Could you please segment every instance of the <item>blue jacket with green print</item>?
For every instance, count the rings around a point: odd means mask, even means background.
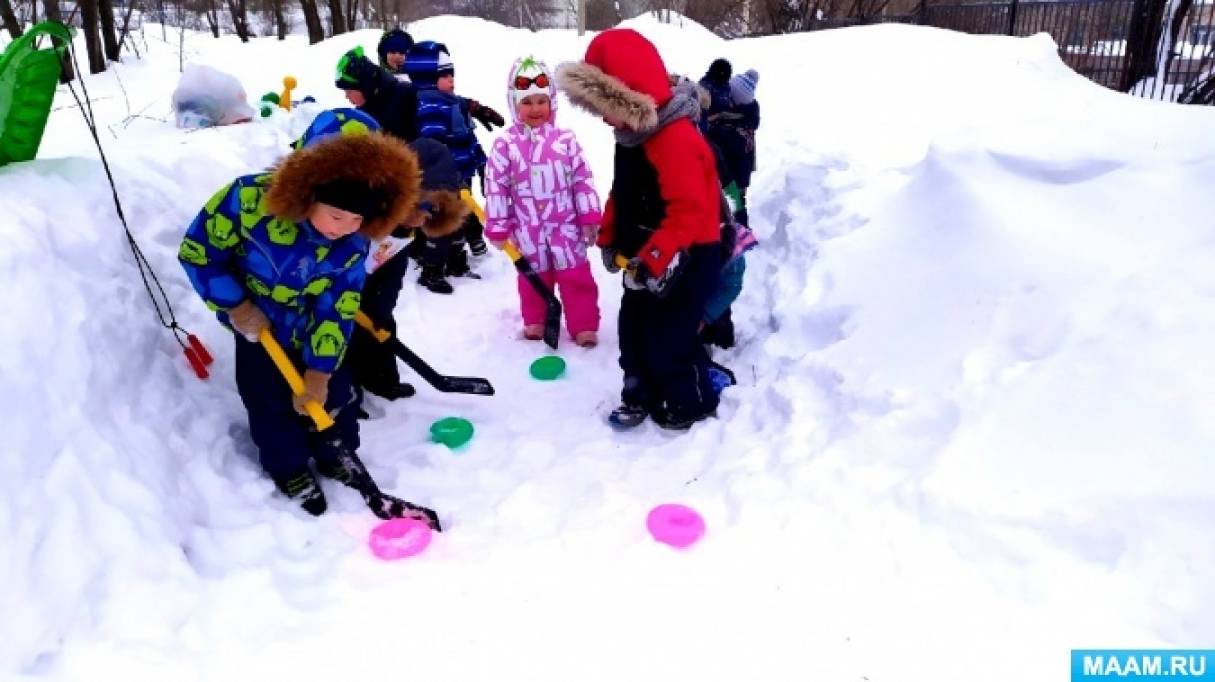
[[[285,347],[302,352],[304,368],[330,373],[340,364],[350,339],[366,273],[364,261],[370,242],[358,232],[333,241],[324,237],[307,221],[296,222],[269,214],[264,201],[271,173],[242,176],[213,196],[187,229],[178,256],[191,282],[210,309],[217,311],[220,322],[230,327],[226,311],[247,299],[252,299],[271,322],[275,338]]]

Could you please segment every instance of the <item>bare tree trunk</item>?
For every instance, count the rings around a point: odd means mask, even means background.
[[[57,0],[44,0],[44,10],[48,21],[63,23],[63,20]],[[66,83],[74,79],[75,73],[70,54],[65,52],[61,61],[61,82]]]
[[[247,43],[249,40],[249,32],[247,14],[247,9],[245,0],[227,0],[228,9],[232,18],[234,28],[241,41]]]
[[[23,34],[23,30],[21,24],[17,19],[12,6],[9,0],[0,0],[0,18],[2,18],[5,28],[15,40]]]
[[[357,30],[357,13],[359,5],[359,0],[347,0],[346,15],[346,23],[350,31]]]
[[[309,37],[310,44],[314,44],[320,42],[325,39],[324,32],[316,2],[316,0],[301,0],[301,4]]]
[[[129,35],[130,22],[135,8],[135,3],[129,0],[127,10],[124,16],[122,26],[119,32],[118,40],[120,48],[126,41]],[[135,53],[136,58],[140,57],[138,49],[133,38],[130,45],[132,51]]]
[[[98,0],[98,9],[105,56],[110,61],[118,61],[120,45],[118,40],[114,16],[113,0]]]
[[[284,40],[287,35],[288,29],[284,13],[283,0],[270,0],[272,10],[276,27],[276,32],[278,40]]]
[[[98,0],[79,0],[78,5],[81,11],[82,29],[85,35],[90,73],[95,74],[105,71],[106,63],[102,48],[99,27],[99,19]]]
[[[214,38],[220,38],[220,28],[218,12],[218,8],[216,4],[216,0],[207,0],[204,14],[211,32]]]
[[[331,29],[334,36],[347,32],[344,13],[340,0],[328,0],[328,4],[330,12]]]

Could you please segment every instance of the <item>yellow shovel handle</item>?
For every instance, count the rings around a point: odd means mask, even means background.
[[[369,332],[381,343],[387,342],[391,337],[391,333],[386,330],[382,330],[377,328],[374,323],[362,310],[356,312],[355,320],[357,325]]]
[[[293,393],[298,396],[305,392],[305,385],[303,379],[277,341],[268,329],[263,329],[259,334],[258,339],[290,386]],[[334,421],[318,401],[308,401],[305,405],[305,410],[315,423],[318,430],[323,431],[334,425]]]
[[[476,201],[469,189],[463,188],[460,191],[460,197],[469,208],[474,215],[484,224],[485,220],[485,216],[483,210]]]

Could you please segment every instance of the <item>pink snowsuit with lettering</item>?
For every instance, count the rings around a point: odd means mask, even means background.
[[[587,257],[587,248],[594,244],[601,217],[600,203],[593,186],[591,172],[573,132],[556,127],[556,89],[550,72],[541,61],[519,58],[511,69],[508,87],[508,102],[514,123],[493,143],[486,167],[486,239],[497,242],[511,240],[545,282],[559,294],[565,312],[567,329],[572,337],[583,331],[599,331],[598,292]],[[546,89],[532,84],[529,93],[538,94],[547,89],[553,111],[548,122],[534,129],[519,120],[516,103],[516,77],[543,74],[550,80]],[[521,274],[517,282],[524,325],[543,325],[545,304]]]

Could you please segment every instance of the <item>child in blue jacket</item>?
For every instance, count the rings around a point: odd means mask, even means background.
[[[476,101],[455,94],[455,66],[445,45],[432,41],[421,41],[410,49],[404,68],[418,94],[417,123],[419,137],[432,137],[448,147],[460,172],[462,189],[471,190],[473,176],[479,173],[483,176],[486,156],[474,133],[474,118],[489,130],[505,124],[503,117],[492,109]],[[451,285],[444,279],[444,275],[477,277],[469,268],[465,245],[477,256],[485,254],[487,250],[480,221],[471,213],[460,232],[450,241],[427,241],[422,250],[423,273],[420,282],[435,293],[452,293]]]
[[[349,373],[343,361],[351,336],[365,278],[369,239],[381,238],[414,211],[420,195],[417,157],[401,142],[377,132],[358,131],[354,124],[339,134],[296,150],[269,172],[239,177],[212,197],[187,229],[178,256],[194,288],[223,323],[234,331],[236,386],[248,413],[250,431],[262,466],[280,490],[314,516],[323,513],[328,505],[308,462],[314,460],[319,471],[357,489],[374,513],[382,517],[403,516],[427,517],[419,508],[379,491],[356,454],[358,436]],[[304,376],[305,392],[296,397],[256,339],[262,330],[269,330]],[[303,409],[308,401],[320,402],[334,417],[345,447],[336,448],[313,431]]]

